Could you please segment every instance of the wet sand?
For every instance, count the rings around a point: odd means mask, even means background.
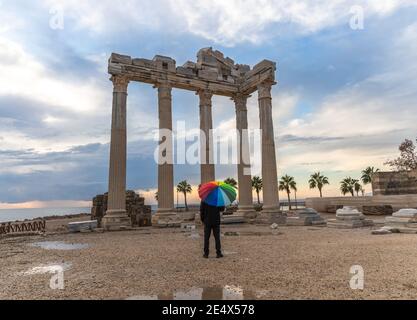
[[[244,298],[273,299],[417,299],[417,236],[412,234],[393,234],[381,236],[371,235],[370,228],[350,230],[343,230],[314,227],[280,227],[279,232],[275,233],[267,226],[242,225],[238,226],[224,226],[221,231],[238,235],[223,236],[222,241],[225,257],[219,260],[214,257],[213,239],[210,259],[202,259],[202,230],[198,229],[199,237],[193,237],[177,229],[143,228],[131,231],[103,233],[55,234],[54,235],[0,239],[1,256],[0,261],[0,299],[93,299],[178,298],[186,296],[196,298],[215,292],[225,292],[224,287],[232,288],[232,295],[237,290]],[[64,264],[65,290],[50,290],[49,283],[52,274],[30,273],[32,269],[50,264]],[[348,283],[352,276],[349,272],[352,265],[361,265],[365,271],[364,290],[352,290]],[[75,250],[46,249],[32,244],[41,241],[62,241],[67,244],[75,244]]]

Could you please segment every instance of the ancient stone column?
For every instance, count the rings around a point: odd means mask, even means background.
[[[200,129],[202,133],[200,140],[201,166],[200,164],[201,176],[201,184],[211,181],[215,180],[215,168],[213,156],[213,138],[212,131],[213,127],[212,120],[212,93],[206,90],[198,91],[198,93],[200,100]]]
[[[278,184],[274,135],[272,112],[272,108],[271,87],[273,83],[269,82],[263,82],[258,87],[258,97],[261,135],[262,165],[263,195],[263,206],[262,213],[257,217],[257,221],[266,223],[279,222],[283,222],[281,217],[276,214],[280,212],[279,207]]]
[[[127,89],[129,81],[127,77],[123,76],[112,76],[113,88],[112,120],[111,127],[110,156],[109,176],[108,207],[105,216],[103,217],[102,224],[105,229],[116,229],[123,227],[130,226],[131,222],[126,212],[126,155],[126,138],[126,111]]]
[[[162,82],[156,85],[158,89],[159,128],[158,165],[158,207],[157,212],[153,219],[153,223],[163,226],[167,226],[173,222],[176,218],[176,215],[174,207],[174,191],[173,168],[173,152],[172,129],[172,98],[171,94],[172,88],[168,82]]]
[[[238,189],[239,203],[238,210],[236,214],[241,215],[248,219],[255,218],[256,214],[254,210],[252,192],[251,175],[249,142],[247,112],[247,103],[248,95],[237,95],[231,99],[235,102],[236,120],[236,125],[238,137],[237,136],[238,146],[238,163],[237,167],[238,171]]]

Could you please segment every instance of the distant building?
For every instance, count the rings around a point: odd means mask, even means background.
[[[398,172],[394,171],[390,172],[379,172],[375,173],[372,179],[372,183],[373,195],[396,195],[417,194],[417,170],[413,171],[408,171]]]

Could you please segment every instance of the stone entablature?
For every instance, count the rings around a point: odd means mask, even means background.
[[[379,172],[375,173],[372,179],[372,187],[374,195],[396,195],[417,194],[417,170],[414,171],[406,172]]]
[[[122,75],[128,77],[129,80],[143,82],[156,85],[163,79],[169,82],[172,87],[194,91],[207,90],[217,95],[233,97],[237,94],[241,94],[248,95],[258,90],[258,86],[262,83],[267,82],[275,83],[275,76],[276,64],[268,60],[263,60],[251,69],[249,65],[235,64],[233,60],[224,56],[221,52],[212,50],[212,48],[204,48],[199,51],[197,55],[197,62],[188,61],[182,66],[176,66],[176,61],[169,57],[157,55],[151,60],[140,58],[131,58],[130,56],[112,53],[109,59],[108,68],[108,73],[114,76]]]

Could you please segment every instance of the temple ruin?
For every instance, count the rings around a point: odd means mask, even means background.
[[[258,215],[259,221],[270,223],[278,218],[279,208],[277,173],[272,111],[271,87],[275,84],[275,75],[276,65],[273,61],[263,60],[251,69],[248,65],[238,64],[218,51],[203,47],[197,54],[197,62],[188,61],[183,65],[177,67],[173,58],[157,55],[151,60],[112,53],[108,63],[108,69],[113,85],[113,96],[110,153],[108,200],[108,207],[102,223],[106,229],[129,225],[131,221],[126,213],[125,193],[126,189],[126,120],[127,92],[129,81],[135,81],[151,84],[158,92],[159,129],[172,130],[172,88],[176,88],[194,91],[200,98],[200,130],[205,133],[205,147],[201,151],[201,184],[215,179],[215,167],[210,158],[212,148],[210,136],[212,128],[212,96],[217,95],[229,97],[234,101],[236,112],[236,128],[241,135],[237,169],[238,173],[239,207],[237,213],[246,217],[254,217],[250,169],[250,164],[244,163],[243,159],[248,159],[249,148],[242,147],[242,140],[249,139],[241,134],[247,134],[247,100],[253,92],[258,92],[260,127],[262,131],[261,146],[263,189],[263,211]],[[158,210],[152,221],[158,224],[171,221],[177,217],[174,207],[174,185],[172,160],[158,164]],[[165,159],[172,159],[172,139],[160,136],[160,142],[168,143],[165,152]]]

